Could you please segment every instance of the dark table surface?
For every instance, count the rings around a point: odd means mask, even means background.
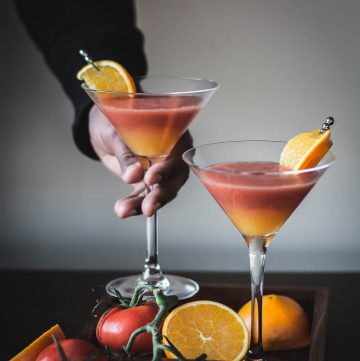
[[[75,337],[88,317],[95,302],[96,296],[92,291],[93,286],[97,289],[113,278],[120,276],[119,272],[73,271],[0,271],[0,306],[1,346],[0,350],[1,360],[8,360],[15,354],[39,335],[56,323],[60,323],[67,337]],[[327,342],[327,361],[352,360],[360,360],[357,348],[360,337],[360,273],[266,273],[265,290],[268,285],[325,286],[331,289]],[[200,283],[229,283],[248,284],[250,276],[246,273],[198,273],[192,272],[186,274]]]

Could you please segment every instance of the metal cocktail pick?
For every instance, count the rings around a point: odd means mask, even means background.
[[[327,117],[325,122],[323,124],[320,130],[320,133],[324,133],[325,131],[329,130],[332,125],[333,125],[335,121],[333,117]]]
[[[98,73],[100,70],[96,65],[92,59],[85,50],[81,49],[79,51],[80,55],[82,55],[86,62],[92,66],[93,66],[93,67]]]

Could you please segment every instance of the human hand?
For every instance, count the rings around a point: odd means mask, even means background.
[[[189,168],[182,159],[182,155],[184,151],[192,147],[192,139],[190,133],[186,132],[181,138],[172,151],[168,158],[151,166],[144,175],[143,169],[135,156],[121,139],[112,125],[95,105],[91,109],[89,115],[89,128],[91,144],[105,167],[124,181],[124,182],[133,186],[133,191],[127,196],[115,202],[114,211],[121,218],[126,218],[133,215],[142,214],[146,216],[151,216],[161,207],[175,198],[180,189],[186,181],[189,175]],[[144,195],[146,186],[158,185],[148,195]]]

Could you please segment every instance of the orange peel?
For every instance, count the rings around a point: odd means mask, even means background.
[[[52,335],[54,335],[58,341],[65,339],[65,336],[60,326],[57,324],[52,327],[36,339],[24,349],[9,361],[35,361],[38,355],[48,346],[53,343]]]

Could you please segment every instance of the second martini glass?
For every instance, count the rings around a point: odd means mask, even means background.
[[[279,165],[280,154],[286,143],[278,141],[239,141],[210,144],[191,149],[184,153],[184,159],[241,233],[245,240],[249,250],[251,282],[252,309],[251,314],[251,340],[248,359],[261,361],[265,359],[262,344],[262,304],[265,257],[268,246],[281,227],[324,173],[334,160],[334,156],[329,152],[317,167],[295,171]]]
[[[138,158],[146,171],[152,164],[166,159],[175,145],[188,128],[194,118],[206,103],[218,87],[216,82],[204,79],[172,77],[168,76],[147,76],[134,78],[137,88],[142,90],[138,93],[108,92],[89,89],[86,84],[82,84],[83,88],[116,129],[120,136],[130,149]],[[106,288],[108,293],[116,295],[115,289],[126,297],[130,297],[135,287],[140,284],[149,284],[163,289],[165,294],[174,294],[183,299],[193,296],[198,290],[199,286],[195,281],[182,277],[163,274],[158,261],[158,244],[157,213],[147,219],[147,256],[145,260],[144,271],[139,275],[118,278],[108,283]],[[152,187],[147,186],[146,193],[150,192]]]

